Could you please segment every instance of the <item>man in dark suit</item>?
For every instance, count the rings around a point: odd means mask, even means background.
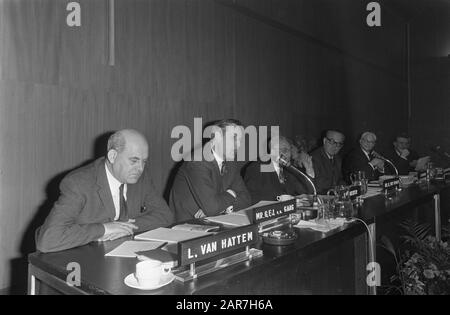
[[[342,159],[338,154],[344,144],[345,136],[340,132],[332,130],[328,130],[323,139],[323,146],[316,149],[311,153],[314,171],[315,174],[314,181],[317,190],[319,194],[325,194],[329,189],[341,184],[345,184],[342,177]]]
[[[308,193],[308,188],[293,174],[289,170],[284,168],[279,165],[278,158],[281,154],[286,160],[290,161],[291,157],[291,143],[285,137],[279,136],[277,141],[270,141],[270,153],[271,159],[267,162],[252,162],[246,167],[244,179],[252,199],[252,203],[256,203],[262,200],[267,200],[272,201],[277,200],[277,196],[286,194],[294,196],[299,194]],[[312,165],[310,170],[306,172],[312,173]]]
[[[163,199],[157,195],[145,165],[148,157],[148,145],[145,137],[135,130],[122,130],[113,134],[108,141],[108,150],[106,158],[101,158],[68,174],[62,181],[60,185],[61,194],[43,225],[36,231],[36,241],[37,249],[42,252],[53,252],[80,246],[95,241],[105,241],[112,240],[139,232],[169,225],[173,222],[173,214]]]
[[[199,156],[195,151],[193,157],[202,156],[200,161],[192,161],[186,158],[175,177],[169,200],[170,207],[175,213],[177,222],[185,221],[194,218],[199,218],[232,212],[250,206],[250,196],[240,174],[240,170],[235,161],[243,133],[240,121],[227,119],[215,123],[212,127],[211,140],[198,150],[202,150]]]
[[[389,157],[394,165],[395,165],[400,175],[408,175],[410,171],[414,171],[417,165],[418,160],[419,156],[416,152],[410,149],[410,137],[404,133],[397,135],[393,144],[393,149],[391,153],[390,151]]]
[[[364,132],[361,136],[359,142],[360,146],[351,151],[345,158],[343,162],[343,174],[346,181],[351,182],[350,178],[350,174],[356,171],[363,171],[366,177],[369,181],[378,179],[380,175],[384,174],[384,161],[378,157],[374,150],[376,143],[377,138],[375,134],[371,132]]]

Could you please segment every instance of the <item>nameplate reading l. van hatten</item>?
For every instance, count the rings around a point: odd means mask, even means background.
[[[220,232],[214,235],[185,241],[178,244],[179,264],[181,266],[189,264],[219,255],[237,249],[255,244],[258,240],[257,225],[249,225],[243,227],[235,228],[231,230]]]

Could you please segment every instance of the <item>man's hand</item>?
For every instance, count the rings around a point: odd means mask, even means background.
[[[382,169],[384,169],[384,161],[381,159],[376,158],[372,159],[369,163],[373,168]]]
[[[103,225],[105,229],[105,233],[104,233],[103,237],[100,238],[99,241],[108,241],[131,235],[133,235],[133,231],[138,228],[137,226],[133,224],[136,220],[130,220],[127,222],[117,222],[119,221],[104,223]]]
[[[300,158],[300,164],[304,167],[306,172],[309,177],[314,178],[315,176],[312,159],[312,156],[304,152],[302,152],[299,154]]]
[[[401,153],[400,157],[404,159],[408,159],[406,158],[408,157],[410,153],[408,149],[405,149],[401,151]]]

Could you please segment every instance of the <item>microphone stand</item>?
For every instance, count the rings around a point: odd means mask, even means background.
[[[392,162],[388,159],[378,153],[374,151],[373,150],[373,155],[377,158],[384,160],[386,162],[391,165],[394,170],[397,177],[399,176],[399,174],[398,170],[394,164],[393,162]]]
[[[277,160],[281,167],[288,168],[296,173],[301,175],[302,176],[306,179],[313,189],[313,205],[316,200],[320,205],[321,203],[321,202],[317,195],[317,190],[313,182],[307,175],[297,168],[293,166],[292,165],[285,157],[281,156],[279,156]]]
[[[374,151],[373,150],[373,155],[377,158],[384,160],[386,162],[391,165],[395,172],[397,178],[399,178],[399,174],[398,170],[392,161],[391,161],[378,153]],[[399,186],[397,190],[400,191],[402,190],[400,186]]]

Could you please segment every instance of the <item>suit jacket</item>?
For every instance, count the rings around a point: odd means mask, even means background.
[[[36,245],[38,250],[42,252],[53,252],[80,246],[96,240],[104,235],[103,223],[112,222],[116,214],[114,205],[105,169],[105,158],[101,158],[88,165],[75,170],[67,175],[60,184],[60,195],[45,222],[36,232]],[[127,190],[127,206],[129,219],[136,219],[135,225],[139,227],[136,232],[145,231],[173,223],[173,214],[162,197],[157,195],[146,168],[136,184],[129,184]]]
[[[347,182],[351,182],[350,178],[350,174],[356,171],[364,171],[366,177],[369,181],[376,180],[383,174],[377,170],[372,168],[372,167],[369,163],[372,159],[368,159],[364,152],[362,151],[361,147],[358,147],[349,152],[345,158],[343,162],[343,172],[344,178]]]
[[[252,162],[246,167],[244,179],[251,196],[253,204],[263,200],[267,200],[271,201],[276,200],[276,197],[283,194],[296,195],[308,193],[307,186],[297,179],[297,177],[286,169],[284,169],[285,181],[284,183],[280,183],[278,176],[272,163],[270,162],[272,172],[261,172],[260,167],[263,163],[261,162]]]
[[[225,162],[226,170],[222,176],[216,160],[210,161],[203,160],[201,161],[184,161],[175,176],[169,199],[170,208],[175,212],[176,222],[185,221],[194,218],[195,213],[200,209],[208,216],[213,216],[218,215],[232,205],[234,211],[244,208],[249,206],[251,201],[250,196],[240,174],[240,170],[236,162]],[[228,188],[232,190],[237,194],[237,199],[227,192]]]
[[[410,151],[410,153],[407,157],[407,159],[404,159],[399,156],[395,150],[394,148],[390,153],[389,151],[388,157],[396,167],[399,173],[399,175],[408,175],[410,171],[414,171],[414,168],[410,166],[410,162],[419,158],[416,152],[412,151]]]
[[[341,156],[337,155],[333,157],[333,161],[330,160],[325,152],[323,147],[319,147],[311,153],[315,177],[313,181],[319,194],[325,194],[329,189],[341,184],[345,183],[342,176],[342,161]]]

